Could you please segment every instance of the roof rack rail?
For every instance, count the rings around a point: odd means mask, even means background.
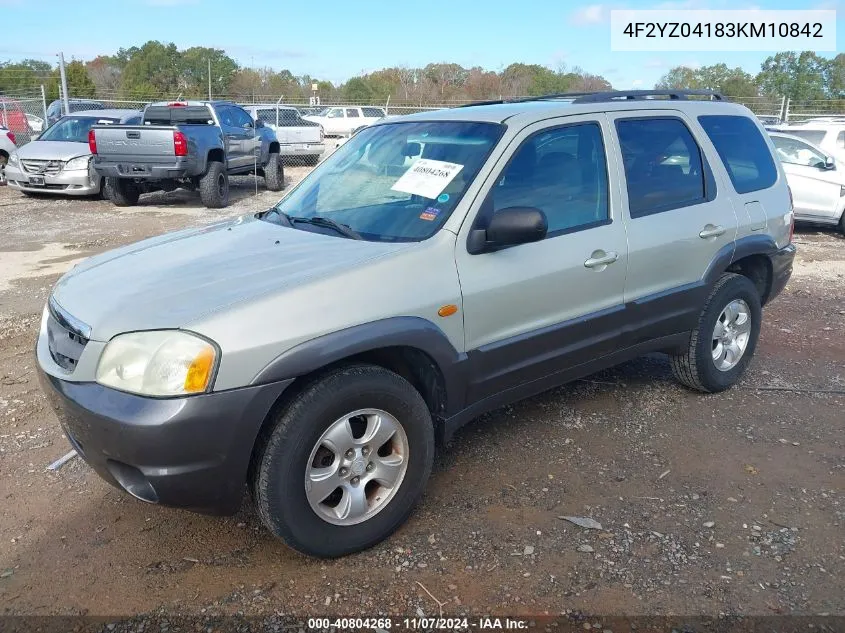
[[[656,97],[666,97],[670,100],[687,100],[689,96],[709,97],[713,100],[720,101],[726,101],[725,97],[719,93],[711,90],[683,89],[678,90],[670,89],[656,89],[654,90],[638,90],[597,92],[586,94],[575,99],[573,103],[591,103],[612,101],[637,100],[644,100]]]
[[[670,100],[687,100],[689,96],[708,97],[712,100],[721,101],[727,101],[723,95],[715,91],[692,89],[664,90],[657,89],[653,90],[640,90],[618,91],[554,93],[543,95],[471,102],[456,107],[467,107],[513,103],[562,99],[571,99],[573,103],[592,103],[631,100],[644,100],[656,97],[666,97]]]
[[[568,93],[555,93],[543,95],[511,98],[505,98],[494,100],[479,101],[463,104],[456,107],[468,107],[488,105],[496,105],[512,103],[520,103],[536,101],[559,99],[574,99],[594,94],[594,92],[570,92]]]

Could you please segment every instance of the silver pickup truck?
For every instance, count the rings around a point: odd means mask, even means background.
[[[189,101],[172,103],[153,103],[145,109],[141,125],[127,126],[94,126],[89,133],[89,145],[94,158],[93,166],[96,172],[106,178],[105,193],[118,207],[137,204],[140,194],[145,192],[183,188],[199,191],[203,204],[211,208],[226,207],[229,196],[229,175],[255,173],[264,176],[268,190],[279,191],[283,189],[283,169],[277,135],[259,120],[255,121],[244,109],[230,102]]]
[[[273,104],[244,105],[243,108],[255,119],[274,131],[280,146],[280,154],[287,164],[307,164],[314,165],[318,163],[321,156],[325,151],[324,132],[322,126],[318,123],[304,119],[295,107]]]

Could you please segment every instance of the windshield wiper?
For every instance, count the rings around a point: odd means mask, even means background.
[[[285,225],[283,226],[293,227],[293,223],[290,216],[274,207],[271,208],[256,215],[261,219],[265,219],[272,214],[278,216],[281,221],[280,224]]]
[[[346,237],[357,240],[362,240],[361,235],[354,231],[347,225],[339,223],[329,218],[318,216],[308,218],[295,216],[289,216],[283,214],[291,224],[300,223],[308,224],[332,229]],[[281,214],[283,212],[277,212]]]

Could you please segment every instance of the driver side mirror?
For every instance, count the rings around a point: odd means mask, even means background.
[[[493,251],[510,246],[539,241],[545,238],[548,228],[547,218],[542,210],[532,207],[508,207],[495,212],[492,217],[486,229],[473,229],[469,235],[467,247],[470,254],[479,254]]]
[[[822,169],[827,170],[834,170],[836,167],[835,159],[831,156],[826,156]]]
[[[265,127],[264,122],[260,119],[259,119],[255,121],[255,127],[260,129],[261,128]]]

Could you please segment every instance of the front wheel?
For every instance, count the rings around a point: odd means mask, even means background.
[[[391,371],[371,365],[357,365],[337,369],[305,387],[275,418],[259,439],[251,472],[251,487],[261,519],[271,532],[298,551],[319,557],[336,557],[365,549],[385,539],[406,520],[422,493],[431,471],[434,452],[434,436],[431,415],[422,397],[410,383]]]
[[[228,175],[222,162],[216,161],[212,161],[208,163],[207,172],[200,178],[199,185],[201,200],[205,207],[210,208],[223,208],[228,205],[229,197],[229,184]]]
[[[682,353],[671,356],[670,360],[673,373],[678,381],[691,388],[706,392],[720,392],[734,385],[745,371],[753,356],[759,336],[762,314],[760,297],[756,287],[747,277],[732,273],[725,273],[716,282],[706,302],[697,327],[691,334],[689,347]]]
[[[267,163],[264,168],[264,176],[267,189],[271,191],[281,191],[284,187],[284,172],[281,158],[278,153],[271,153]]]

